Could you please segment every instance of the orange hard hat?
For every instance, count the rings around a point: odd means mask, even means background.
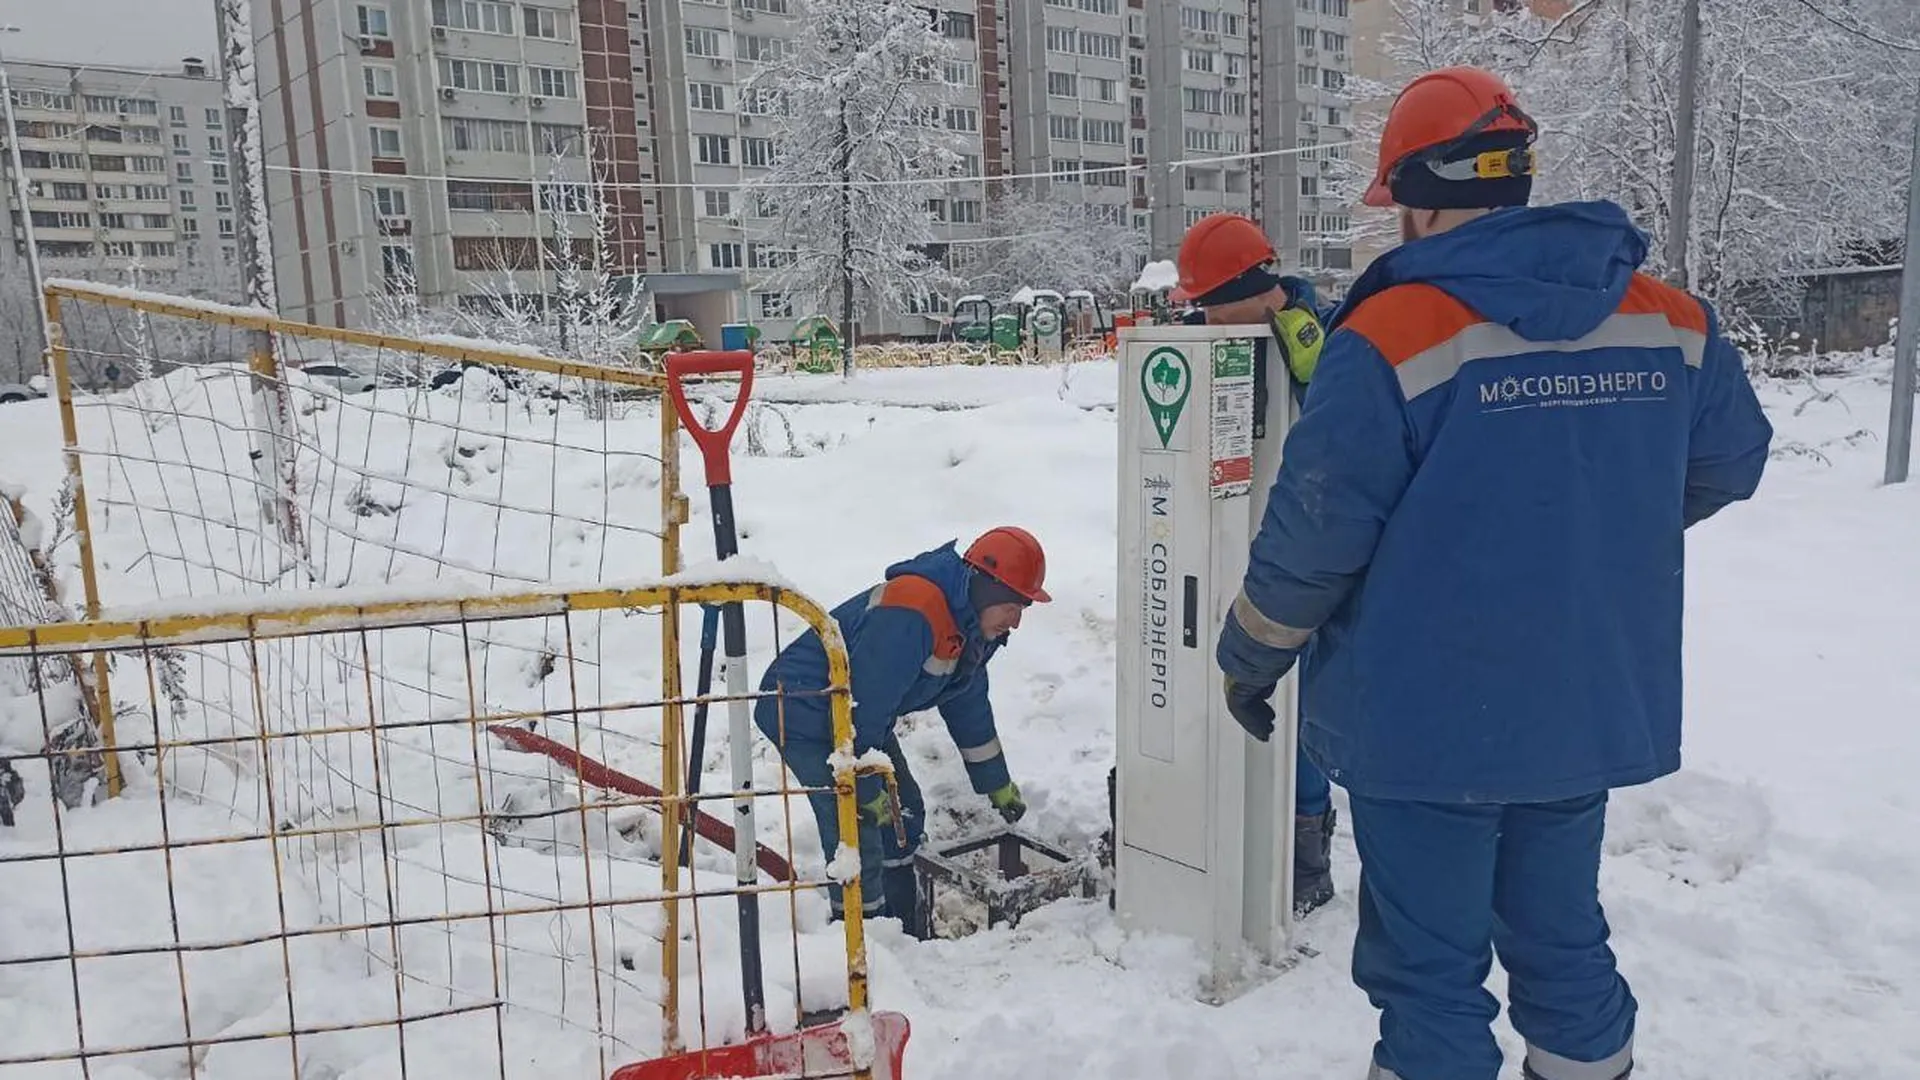
[[[1041,545],[1031,533],[1016,526],[1000,526],[989,530],[974,540],[965,553],[963,561],[987,574],[1030,601],[1045,603],[1052,599],[1043,587],[1045,572],[1045,557]]]
[[[1252,268],[1277,258],[1273,245],[1257,224],[1245,216],[1229,212],[1218,212],[1202,218],[1187,230],[1177,254],[1178,284],[1169,297],[1175,302],[1185,302],[1203,296]]]
[[[1443,149],[1482,134],[1497,132],[1524,132],[1530,137],[1538,131],[1535,122],[1520,109],[1511,88],[1495,73],[1471,66],[1456,66],[1431,71],[1416,78],[1401,91],[1390,110],[1382,136],[1375,176],[1362,201],[1368,206],[1387,207],[1395,204],[1390,188],[1394,172],[1415,155]]]

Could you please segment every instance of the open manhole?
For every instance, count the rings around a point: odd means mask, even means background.
[[[919,891],[920,937],[956,937],[998,925],[1016,926],[1022,916],[1043,905],[1069,896],[1095,897],[1100,875],[1095,856],[1074,856],[1017,829],[1003,828],[937,847],[922,847],[914,858]]]

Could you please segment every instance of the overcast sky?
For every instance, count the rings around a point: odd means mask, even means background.
[[[188,56],[198,56],[211,63],[217,58],[213,0],[0,0],[0,26],[17,25],[21,32],[0,34],[0,54],[8,59],[35,60],[148,68],[171,68]]]

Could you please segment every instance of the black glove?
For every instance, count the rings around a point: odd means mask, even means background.
[[[1225,697],[1230,714],[1249,735],[1262,742],[1268,741],[1273,732],[1276,714],[1269,700],[1277,688],[1277,682],[1258,685],[1239,684],[1230,676],[1225,679]]]

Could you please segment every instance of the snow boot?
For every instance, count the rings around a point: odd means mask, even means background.
[[[921,911],[918,877],[913,866],[887,867],[883,878],[886,900],[886,914],[901,920],[905,934],[918,940],[927,940],[932,937],[930,921],[931,913]]]
[[[1522,1080],[1546,1080],[1523,1061],[1522,1068]],[[1633,1072],[1633,1065],[1629,1064],[1625,1070],[1615,1075],[1611,1080],[1629,1080]]]
[[[1295,918],[1302,917],[1331,900],[1334,894],[1331,876],[1331,846],[1337,812],[1330,807],[1324,814],[1316,816],[1296,816],[1293,861],[1293,901]]]

